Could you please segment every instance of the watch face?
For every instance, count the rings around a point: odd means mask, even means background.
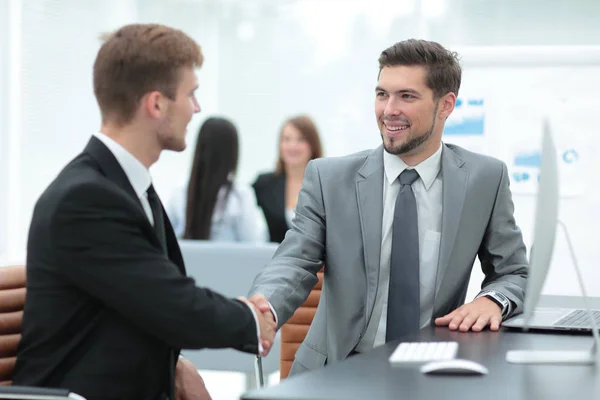
[[[504,307],[508,305],[508,301],[502,297],[500,296],[496,296]]]
[[[502,297],[492,293],[490,293],[486,295],[488,297],[500,305],[503,309],[508,305],[507,303]]]

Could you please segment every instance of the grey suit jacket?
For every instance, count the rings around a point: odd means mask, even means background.
[[[250,292],[264,294],[276,311],[279,325],[284,324],[304,301],[317,281],[316,274],[324,264],[324,288],[315,317],[305,340],[297,351],[292,373],[307,369],[313,369],[346,358],[360,341],[373,314],[379,275],[383,205],[383,146],[376,149],[338,158],[324,158],[311,161],[308,165],[296,208],[296,216],[290,229],[271,261],[256,278]],[[497,290],[507,296],[515,305],[513,313],[522,311],[527,274],[526,250],[513,216],[514,208],[505,164],[494,158],[474,153],[453,145],[444,145],[441,166],[443,185],[442,229],[433,313],[433,318],[442,316],[464,304],[470,276],[475,257],[479,257],[485,277],[481,288]]]

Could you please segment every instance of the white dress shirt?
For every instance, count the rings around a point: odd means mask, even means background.
[[[123,170],[140,201],[146,214],[152,225],[154,225],[152,210],[147,197],[147,191],[152,182],[151,176],[148,169],[136,158],[118,143],[109,137],[102,133],[95,133],[94,136],[102,142],[112,153]]]
[[[295,209],[293,208],[286,208],[285,211],[285,218],[288,229],[292,227],[292,222],[295,216]]]
[[[433,311],[433,303],[438,265],[438,259],[441,235],[442,207],[442,194],[441,159],[443,145],[431,156],[414,167],[408,167],[398,156],[383,152],[384,172],[382,233],[379,280],[374,310],[368,325],[365,335],[356,348],[357,352],[365,352],[375,347],[385,343],[387,320],[387,307],[390,272],[390,265],[392,242],[392,228],[396,199],[400,188],[400,184],[397,178],[406,168],[413,168],[419,173],[419,178],[411,185],[416,199],[418,218],[420,295],[420,327],[430,324]]]
[[[262,212],[258,206],[254,190],[248,185],[244,185],[234,182],[226,198],[227,190],[223,185],[218,194],[211,223],[210,240],[216,241],[239,242],[268,242],[268,236],[267,225]],[[185,231],[187,200],[187,184],[174,192],[169,202],[166,210],[177,237],[182,238]]]
[[[93,135],[102,142],[112,153],[123,170],[140,201],[147,216],[151,224],[154,226],[154,220],[151,208],[147,196],[147,191],[152,182],[151,176],[148,169],[136,158],[118,143],[104,134],[99,132]],[[253,315],[256,327],[258,340],[259,354],[263,352],[263,347],[260,338],[260,327],[258,319],[253,307],[249,304],[247,304]]]

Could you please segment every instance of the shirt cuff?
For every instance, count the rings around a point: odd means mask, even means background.
[[[268,303],[271,311],[274,317],[276,324],[277,328],[279,326],[278,323],[278,318],[277,313],[276,313],[274,308],[273,307],[270,302]]]
[[[258,355],[262,354],[264,350],[264,349],[261,342],[260,331],[260,326],[258,318],[255,310],[254,309],[253,305],[248,303],[245,303],[250,309],[254,318],[257,333],[258,349]]]

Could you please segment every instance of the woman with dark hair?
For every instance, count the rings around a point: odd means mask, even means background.
[[[304,114],[289,119],[284,122],[279,135],[279,156],[274,172],[259,175],[253,185],[258,203],[262,209],[269,229],[270,242],[281,242],[289,228],[294,215],[294,211],[307,164],[310,160],[322,157],[322,149],[318,131],[312,119]]]
[[[174,195],[167,211],[177,236],[186,239],[263,242],[267,239],[265,221],[256,205],[256,199],[252,188],[233,182],[238,162],[238,137],[237,130],[233,123],[226,119],[213,117],[206,120],[199,130],[189,183]]]

